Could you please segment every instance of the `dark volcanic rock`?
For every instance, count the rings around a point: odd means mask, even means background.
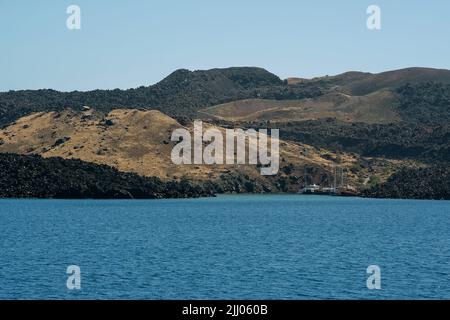
[[[55,147],[60,145],[68,141],[69,139],[70,141],[70,137],[62,137],[64,138],[60,138],[56,140],[52,147]]]
[[[60,158],[44,158],[35,155],[27,156],[12,154],[0,154],[0,197],[7,198],[57,198],[78,199],[82,198],[105,199],[128,199],[181,198],[208,196],[212,195],[211,191],[191,184],[187,181],[177,182],[164,182],[155,177],[143,177],[136,174],[120,172],[114,168],[104,165],[99,165],[78,160],[67,160]]]
[[[108,126],[113,126],[114,124],[114,122],[110,119],[106,119],[105,121],[105,125]]]
[[[404,122],[388,124],[349,123],[333,119],[314,120],[299,121],[280,124],[274,124],[268,127],[280,129],[280,138],[308,144],[321,148],[337,151],[353,152],[366,157],[383,157],[395,159],[414,159],[430,163],[450,162],[450,125],[444,121],[440,124],[432,125],[423,125],[419,123],[408,123]]]
[[[417,169],[406,168],[401,170],[390,177],[385,183],[379,184],[369,189],[362,192],[362,195],[366,197],[383,198],[423,199],[434,199],[441,200],[443,199],[450,200],[450,169],[447,167],[436,166],[427,168]]]

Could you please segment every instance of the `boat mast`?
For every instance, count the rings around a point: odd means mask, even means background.
[[[333,175],[334,188],[336,191],[337,185],[337,168],[338,167],[334,166],[334,177]]]

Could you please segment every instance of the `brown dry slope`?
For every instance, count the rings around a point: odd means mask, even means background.
[[[218,119],[228,121],[260,122],[260,121],[283,122],[310,120],[315,120],[323,118],[335,118],[341,121],[350,122],[359,122],[371,124],[380,124],[391,123],[404,120],[398,112],[399,97],[396,92],[399,87],[408,83],[413,84],[435,81],[443,83],[450,83],[450,70],[444,70],[425,68],[409,68],[375,74],[359,72],[347,72],[339,75],[320,77],[311,79],[289,78],[286,81],[291,88],[310,86],[321,90],[324,94],[311,98],[292,100],[248,99],[234,101],[206,108],[199,111],[199,115],[207,119]]]
[[[400,120],[399,115],[394,111],[395,95],[391,92],[386,90],[382,90],[363,96],[351,96],[343,93],[335,92],[324,95],[317,98],[297,100],[274,100],[254,99],[240,100],[211,107],[204,109],[199,112],[202,117],[231,121],[260,121],[285,122],[307,120],[314,120],[324,118],[335,118],[342,121],[351,122],[380,123],[391,123]]]
[[[215,181],[226,181],[226,191],[234,190],[232,186],[238,184],[250,186],[247,191],[297,191],[303,180],[304,167],[307,166],[314,182],[325,184],[331,181],[330,173],[336,165],[348,169],[353,167],[360,161],[356,156],[347,154],[338,154],[306,145],[280,140],[280,169],[277,176],[262,177],[259,168],[255,165],[176,165],[172,163],[170,155],[175,142],[169,141],[173,130],[182,127],[177,121],[158,111],[143,111],[132,109],[119,109],[103,114],[92,109],[82,112],[68,110],[61,112],[35,113],[22,118],[0,131],[0,152],[9,152],[23,154],[37,154],[47,157],[77,158],[86,161],[113,166],[122,171],[134,172],[146,176],[157,176],[163,179],[178,179],[186,177],[196,182]],[[366,171],[348,174],[348,181],[353,184],[360,184],[368,179]],[[389,168],[395,168],[396,164],[385,162]],[[205,128],[213,125],[204,124]],[[384,166],[380,172],[385,170]],[[252,188],[248,183],[253,184]]]
[[[169,143],[172,131],[180,126],[177,121],[157,111],[121,110],[112,111],[105,116],[93,110],[80,113],[69,110],[61,112],[37,113],[21,118],[13,124],[0,132],[0,141],[4,141],[1,147],[1,152],[11,152],[23,154],[39,154],[45,157],[51,157],[76,158],[91,162],[111,165],[123,171],[132,171],[142,175],[163,177],[167,175],[178,174],[180,170],[164,157],[170,153],[171,147]]]

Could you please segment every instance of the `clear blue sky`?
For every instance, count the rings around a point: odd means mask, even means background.
[[[70,0],[0,0],[0,91],[26,89],[51,88],[64,91],[103,88],[127,88],[153,84],[178,68],[199,69],[234,66],[261,66],[283,78],[291,76],[306,77],[336,74],[351,70],[375,72],[412,66],[423,66],[450,69],[450,0],[425,1],[387,0],[309,0],[279,0],[275,1],[255,0],[154,0]],[[366,27],[366,8],[372,4],[380,5],[382,13],[382,31],[369,31]],[[81,30],[71,31],[66,28],[66,9],[71,3],[81,6]]]

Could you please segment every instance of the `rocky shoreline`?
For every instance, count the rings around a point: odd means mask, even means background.
[[[45,158],[35,155],[21,155],[6,153],[0,155],[0,198],[50,198],[73,199],[149,199],[172,198],[189,198],[213,196],[213,191],[194,185],[187,181],[175,182],[165,182],[155,177],[143,177],[133,173],[124,173],[106,165],[99,165],[78,160],[68,160],[60,158]]]
[[[0,198],[48,198],[71,199],[148,199],[208,197],[223,193],[273,193],[270,188],[262,188],[249,187],[250,182],[238,176],[226,181],[210,181],[203,183],[194,183],[188,180],[166,182],[156,177],[145,177],[132,173],[121,172],[114,168],[106,165],[101,165],[74,159],[64,159],[59,157],[45,158],[35,155],[23,155],[4,153],[0,155]],[[442,166],[434,166],[426,168],[415,169],[405,168],[395,173],[385,182],[361,191],[359,196],[369,198],[450,200],[450,169]]]
[[[368,190],[363,190],[361,196],[365,197],[376,198],[411,199],[447,200],[450,200],[450,169],[446,166],[432,166],[432,167],[416,169],[409,168],[405,168],[395,173],[386,182],[376,185]]]

